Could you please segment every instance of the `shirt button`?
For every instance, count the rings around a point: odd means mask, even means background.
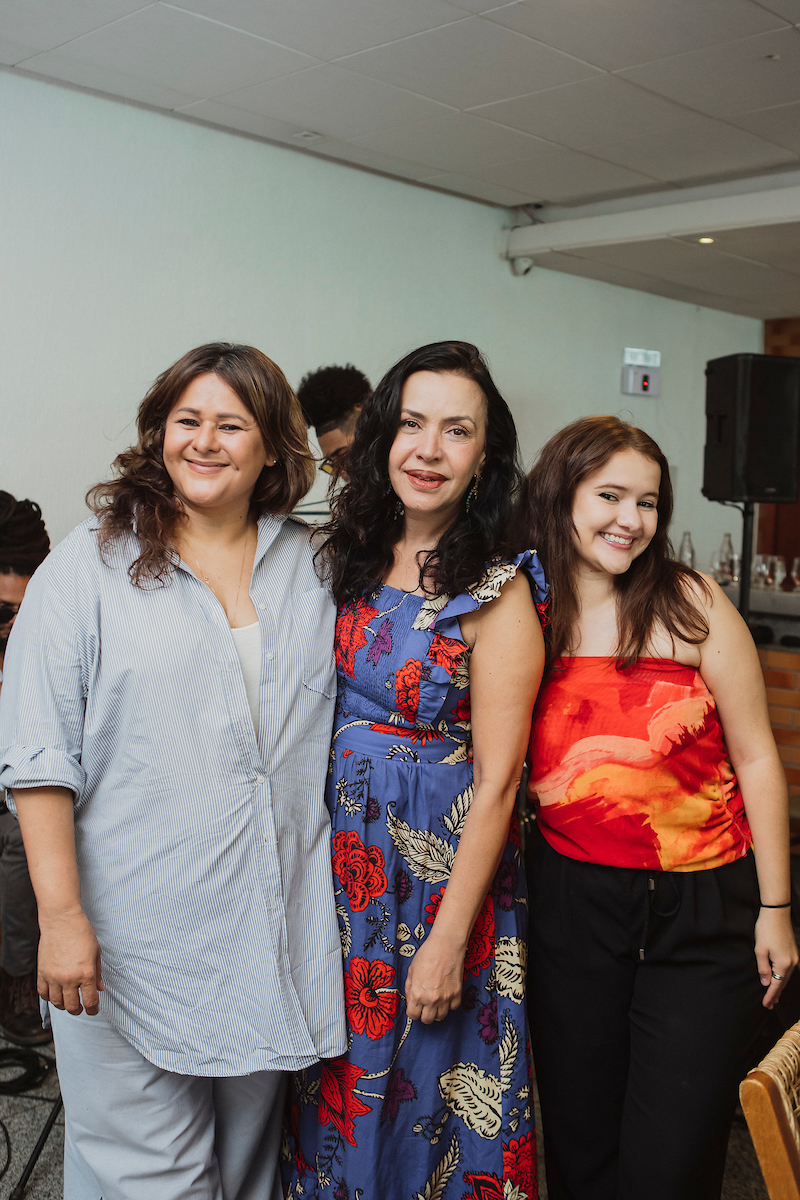
[[[266,606],[264,603],[259,603],[259,610],[265,610]]]
[[[265,783],[265,777],[262,775],[258,775],[256,778],[256,783],[261,784]]]
[[[275,658],[273,652],[267,652],[266,656],[267,660],[271,661]]]

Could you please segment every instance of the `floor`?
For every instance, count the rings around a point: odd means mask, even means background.
[[[4,1172],[0,1181],[0,1200],[8,1200],[15,1189],[59,1092],[52,1045],[47,1045],[36,1049],[53,1064],[41,1085],[26,1096],[0,1095],[0,1171]],[[24,1193],[25,1200],[63,1200],[63,1114],[62,1110],[48,1139]],[[10,1070],[0,1065],[0,1087],[8,1078],[18,1075],[18,1070]],[[11,1047],[11,1043],[0,1040],[0,1050]],[[7,1132],[8,1143],[3,1133],[3,1126]]]
[[[41,1086],[31,1094],[23,1097],[0,1096],[0,1120],[8,1132],[11,1154],[8,1168],[0,1179],[0,1200],[8,1200],[20,1177],[58,1093],[57,1077],[53,1066]],[[744,1120],[735,1121],[731,1136],[722,1200],[769,1200]],[[24,1193],[25,1200],[63,1200],[63,1111],[59,1116]],[[5,1166],[7,1156],[3,1131],[0,1127],[0,1171]],[[540,1200],[547,1200],[543,1163],[540,1154]],[[40,1050],[53,1062],[52,1047],[46,1046]],[[0,1086],[10,1073],[0,1067]],[[10,1045],[0,1039],[0,1049]]]

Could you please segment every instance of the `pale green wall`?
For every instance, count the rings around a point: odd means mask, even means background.
[[[38,500],[56,541],[86,514],[81,497],[131,438],[135,407],[154,376],[189,347],[218,337],[257,344],[280,364],[294,384],[307,369],[324,363],[354,361],[374,379],[413,345],[444,338],[473,340],[488,354],[499,385],[514,408],[527,461],[554,430],[580,414],[627,411],[659,440],[678,473],[677,529],[692,528],[704,567],[726,528],[739,535],[730,513],[700,498],[703,435],[703,366],[709,356],[760,349],[760,323],[542,269],[515,279],[498,252],[505,213],[138,108],[5,72],[0,73],[0,389],[0,488]],[[662,398],[631,401],[618,392],[622,350],[627,344],[663,351]]]

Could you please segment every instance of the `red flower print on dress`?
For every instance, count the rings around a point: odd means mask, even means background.
[[[299,1106],[294,1091],[290,1087],[288,1102],[286,1106],[287,1130],[294,1151],[293,1158],[294,1164],[298,1173],[301,1177],[311,1169],[304,1156],[300,1135],[299,1120]]]
[[[392,736],[409,742],[425,745],[434,740],[444,741],[444,735],[432,729],[420,727],[411,728],[379,723],[369,726],[372,731]]]
[[[470,721],[471,717],[471,706],[469,692],[466,695],[460,698],[457,704],[451,711],[451,715],[455,721],[465,723]]]
[[[394,1024],[398,1008],[398,995],[387,990],[394,982],[395,970],[390,964],[380,961],[371,962],[361,957],[351,959],[350,970],[344,972],[345,996],[348,1023],[355,1033],[361,1035],[365,1033],[372,1041],[381,1038]]]
[[[464,977],[469,974],[478,975],[490,965],[495,951],[495,929],[494,906],[492,897],[489,893],[485,898],[470,935],[464,963]],[[429,903],[424,907],[427,914],[426,923],[434,922],[446,890],[443,885],[439,893],[431,895]]]
[[[470,973],[477,976],[491,964],[495,950],[495,930],[494,907],[491,895],[487,895],[473,927],[468,944],[464,967],[465,976]]]
[[[422,665],[420,661],[409,658],[404,665],[396,671],[395,693],[397,710],[410,724],[415,725],[419,703],[420,680]]]
[[[471,1185],[472,1191],[463,1194],[462,1200],[503,1200],[504,1194],[503,1182],[495,1175],[487,1174],[465,1173],[463,1177],[465,1183]]]
[[[341,607],[337,615],[335,639],[335,654],[337,667],[350,678],[354,678],[356,652],[368,644],[364,628],[373,618],[379,615],[379,610],[368,604],[362,597]]]
[[[463,655],[469,648],[465,642],[447,637],[441,634],[435,633],[428,650],[427,656],[435,665],[444,667],[449,675],[453,674],[459,665]]]
[[[535,1147],[534,1134],[530,1132],[524,1136],[503,1145],[503,1172],[504,1180],[510,1180],[513,1184],[530,1197],[535,1195],[534,1173],[535,1159]]]
[[[365,847],[356,831],[340,831],[335,834],[333,840],[334,855],[332,861],[333,872],[337,875],[348,897],[352,911],[363,911],[371,900],[381,895],[387,890],[388,882],[384,871],[385,861],[383,852],[376,846]]]
[[[354,1119],[372,1111],[370,1107],[364,1104],[354,1093],[355,1086],[366,1071],[340,1057],[336,1059],[323,1060],[321,1064],[320,1095],[318,1114],[319,1125],[332,1124],[352,1147],[357,1145],[354,1134]]]

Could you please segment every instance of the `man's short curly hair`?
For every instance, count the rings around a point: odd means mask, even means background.
[[[32,575],[49,553],[50,543],[38,503],[28,500],[17,500],[9,493],[0,490],[0,574],[14,574],[25,577]]]
[[[307,424],[315,428],[317,435],[341,427],[355,407],[360,407],[371,393],[371,384],[364,374],[351,363],[344,366],[330,365],[305,374],[296,392]]]

